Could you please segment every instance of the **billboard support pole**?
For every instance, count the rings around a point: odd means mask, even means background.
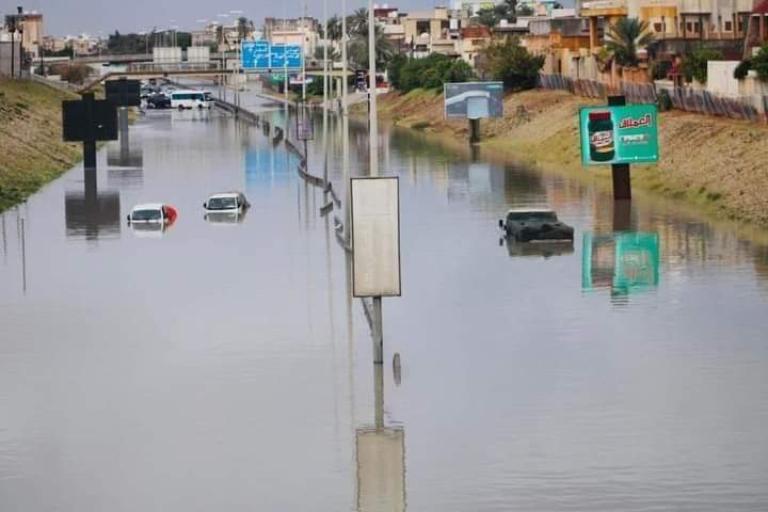
[[[612,172],[613,194],[615,200],[631,200],[632,196],[631,188],[630,169],[630,164],[612,164],[611,168]],[[626,99],[624,95],[608,96],[608,106],[626,106]]]
[[[474,145],[480,143],[480,119],[469,119],[470,144]]]
[[[374,364],[379,365],[383,364],[383,326],[382,303],[382,296],[375,296],[373,299],[372,324],[373,344],[373,352]]]
[[[85,106],[86,121],[89,127],[87,138],[83,143],[84,170],[87,170],[91,169],[95,171],[97,166],[96,155],[96,138],[92,128],[94,120],[94,93],[86,93],[81,96]]]

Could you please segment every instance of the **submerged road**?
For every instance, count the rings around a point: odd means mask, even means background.
[[[349,298],[348,260],[334,238],[332,215],[321,218],[322,193],[296,176],[296,159],[268,142],[260,130],[217,112],[151,112],[132,126],[129,152],[112,143],[100,153],[97,181],[87,183],[78,167],[0,218],[0,506],[3,511],[185,511],[235,510],[590,511],[756,511],[768,509],[768,246],[756,236],[692,216],[667,203],[638,199],[630,209],[616,209],[608,196],[583,182],[471,158],[409,131],[382,130],[381,173],[400,176],[403,298],[384,300],[385,350],[383,406],[375,401],[370,335],[360,303]],[[522,246],[501,242],[497,221],[508,208],[547,205],[577,231],[573,246]],[[179,220],[163,233],[134,230],[123,220],[133,204],[164,201],[179,208]],[[201,206],[210,192],[244,190],[253,206],[240,222],[209,222]],[[350,136],[353,175],[366,175],[367,131],[353,124]],[[338,124],[334,123],[329,173],[337,189],[343,187]],[[310,151],[310,172],[322,176],[319,124]],[[371,433],[378,406],[389,429]],[[400,353],[401,371],[395,377],[391,360]],[[250,99],[249,108],[273,109]]]

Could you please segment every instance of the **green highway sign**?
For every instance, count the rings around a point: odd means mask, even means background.
[[[658,113],[656,105],[639,104],[622,106],[581,107],[579,117],[582,161],[583,165],[654,163],[659,160],[658,128]]]

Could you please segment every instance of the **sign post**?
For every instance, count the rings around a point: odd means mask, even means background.
[[[361,298],[373,298],[372,326],[374,349],[374,364],[383,364],[383,331],[381,305],[382,296],[401,296],[399,213],[399,181],[397,177],[351,178],[351,203],[353,258],[352,264],[353,278],[353,296]]]
[[[611,96],[606,107],[584,107],[580,109],[580,131],[582,162],[585,166],[610,164],[612,168],[613,192],[614,200],[631,200],[630,163],[656,163],[659,159],[658,128],[658,114],[656,105],[648,104],[626,105],[625,96]]]
[[[117,113],[115,104],[107,100],[94,100],[94,93],[84,93],[81,100],[68,100],[62,102],[63,130],[63,141],[68,142],[82,142],[84,154],[84,168],[96,170],[96,141],[117,140]]]
[[[469,120],[469,134],[470,144],[474,145],[480,143],[480,118],[503,117],[503,82],[465,82],[461,83],[444,83],[445,118],[464,118]]]

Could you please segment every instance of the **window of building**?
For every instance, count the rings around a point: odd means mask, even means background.
[[[663,27],[662,23],[654,23],[653,27],[655,32],[659,33],[663,32]]]
[[[730,21],[725,21],[724,24],[724,31],[729,32],[731,32],[733,28],[732,22]]]
[[[693,25],[691,22],[687,22],[686,25],[685,30],[688,32],[693,32]]]

